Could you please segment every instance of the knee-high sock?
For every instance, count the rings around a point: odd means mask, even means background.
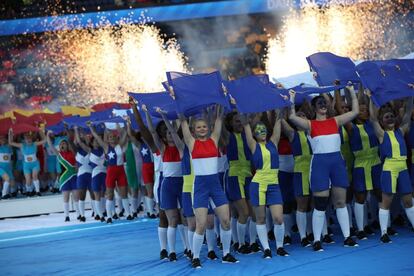
[[[96,215],[97,213],[97,211],[95,207],[94,200],[91,200],[90,204],[91,205],[92,213],[92,214]]]
[[[285,230],[284,234],[285,236],[289,236],[290,238],[291,234],[292,220],[291,214],[284,214],[283,217],[284,224],[285,226]]]
[[[347,207],[342,207],[344,208],[337,208],[336,211],[337,218],[339,223],[344,237],[347,238],[350,236],[350,231],[349,216],[348,212]]]
[[[405,211],[408,218],[410,222],[412,227],[414,227],[414,206],[413,206],[409,208],[405,208]]]
[[[79,202],[79,211],[81,216],[84,217],[85,215],[85,202],[86,201],[82,200],[77,201]]]
[[[378,202],[375,196],[371,195],[373,196],[370,196],[370,200],[368,202],[368,206],[371,217],[371,221],[370,219],[369,223],[373,222],[377,220],[378,222],[378,212],[379,214]]]
[[[162,250],[167,249],[167,228],[159,227],[158,228],[158,236],[160,245],[160,249]]]
[[[79,199],[78,201],[74,201],[74,203],[73,204],[76,212],[76,216],[79,216],[80,215],[79,204]]]
[[[301,240],[302,239],[306,237],[306,229],[307,215],[305,212],[297,211],[296,212],[296,221],[298,228]]]
[[[115,201],[116,205],[118,208],[118,213],[119,213],[123,210],[121,209],[126,209],[123,205],[122,198],[119,196],[115,196]]]
[[[65,217],[69,217],[69,203],[68,202],[64,202],[64,211]]]
[[[40,191],[40,184],[39,180],[33,180],[33,184],[35,188],[35,190],[38,194]]]
[[[365,208],[365,204],[361,204],[357,202],[355,202],[354,205],[354,210],[356,222],[358,229],[358,231],[363,231],[364,227],[364,218]]]
[[[322,230],[326,219],[325,215],[325,211],[320,211],[316,209],[314,209],[312,219],[312,225],[314,236],[314,241],[320,241],[321,237]]]
[[[137,199],[136,197],[137,202],[136,207],[137,205],[137,210],[139,206],[140,206],[142,198],[142,193],[140,190],[138,193]]]
[[[103,214],[105,211],[106,202],[106,198],[104,197],[103,196],[100,200],[100,209]]]
[[[3,183],[2,196],[4,196],[8,194],[9,193],[9,189],[10,183],[8,181],[4,181]]]
[[[188,237],[187,233],[188,227],[183,225],[184,224],[178,224],[177,227],[179,234],[184,246],[184,249],[188,249],[189,248],[188,241]]]
[[[250,220],[249,227],[249,237],[250,245],[256,242],[257,235],[257,231],[256,224],[253,220]]]
[[[322,230],[322,235],[323,237],[328,234],[328,229],[327,227],[328,223],[328,219],[325,214],[324,222]]]
[[[96,214],[100,215],[98,216],[100,217],[104,216],[102,215],[102,211],[100,207],[100,200],[94,200],[93,203],[95,207]]]
[[[307,234],[309,234],[313,233],[312,225],[312,221],[313,213],[312,211],[306,213],[306,230]]]
[[[263,225],[256,224],[257,233],[259,238],[260,242],[261,243],[264,250],[269,249],[268,234],[266,233],[268,233],[267,229],[266,224],[261,224]]]
[[[348,219],[350,227],[353,227],[353,212],[352,205],[350,204],[346,204],[346,206],[348,214]]]
[[[363,227],[367,226],[368,224],[368,203],[369,202],[365,201],[364,206],[364,210],[363,223]],[[356,214],[355,217],[356,219]]]
[[[122,198],[122,204],[124,208],[125,212],[125,216],[129,216],[130,215],[129,200],[128,198]]]
[[[245,244],[245,240],[246,230],[247,225],[246,224],[242,224],[238,222],[237,223],[237,228],[238,240],[240,244],[240,246]]]
[[[187,235],[188,233],[189,250],[192,252],[193,252],[193,243],[194,233],[196,232],[188,230],[188,231]]]
[[[176,227],[172,227],[168,226],[167,233],[167,238],[169,250],[170,253],[175,252],[176,236]]]
[[[107,198],[106,203],[106,210],[108,218],[112,218],[113,212],[112,207],[113,209],[113,200],[108,200]]]
[[[239,243],[239,241],[237,231],[237,227],[238,221],[237,223],[237,218],[233,218],[232,216],[231,221],[231,225],[232,239],[234,243]],[[221,227],[220,228],[221,230]]]
[[[206,229],[206,238],[208,249],[208,251],[210,251],[214,250],[214,246],[216,242],[216,235],[214,229],[214,228],[212,229]]]
[[[223,256],[225,256],[229,253],[230,253],[231,235],[231,231],[229,230],[225,230],[221,228],[220,230],[220,234],[223,247]]]
[[[204,239],[204,235],[199,235],[198,233],[194,233],[193,240],[193,258],[199,258],[200,253],[201,249]]]
[[[379,208],[379,219],[381,231],[381,235],[386,234],[387,232],[388,224],[389,220],[390,212],[389,210],[384,210],[386,209]]]
[[[136,203],[138,202],[137,198],[133,197],[132,196],[130,201],[131,203],[131,213],[136,213],[137,211],[138,204]]]
[[[278,225],[279,224],[274,224],[274,233],[276,241],[276,248],[284,247],[283,246],[283,242],[285,234],[285,226],[283,222],[282,224]]]

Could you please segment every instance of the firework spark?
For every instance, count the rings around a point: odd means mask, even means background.
[[[414,7],[413,2],[401,0],[366,0],[354,5],[355,1],[331,0],[323,7],[310,0],[302,0],[302,9],[298,10],[292,9],[284,19],[282,28],[279,35],[270,39],[268,43],[268,51],[265,61],[267,74],[275,78],[280,78],[307,71],[309,67],[304,58],[316,52],[325,51],[333,52],[338,55],[350,57],[355,60],[370,59],[383,59],[398,56],[414,49],[413,42],[404,36],[413,28],[413,22],[407,19],[407,15]]]

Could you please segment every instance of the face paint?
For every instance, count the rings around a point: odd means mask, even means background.
[[[265,135],[266,137],[267,133],[267,129],[266,126],[262,124],[259,124],[255,127],[254,134],[255,132],[255,136],[260,136]]]
[[[317,108],[321,109],[323,108],[327,108],[327,104],[325,99],[319,99],[315,104]]]

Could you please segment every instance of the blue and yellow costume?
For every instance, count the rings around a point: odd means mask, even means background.
[[[5,174],[7,174],[10,179],[13,179],[12,166],[11,158],[13,151],[11,147],[9,145],[5,144],[6,145],[0,145],[0,177]]]
[[[369,191],[380,188],[381,166],[381,162],[378,151],[378,140],[375,134],[373,126],[370,122],[366,122],[363,124],[352,124],[352,133],[350,136],[350,146],[355,158],[352,173],[352,181],[355,191],[360,192]]]
[[[281,192],[278,182],[278,174],[279,162],[278,151],[275,144],[270,141],[265,143],[257,143],[255,151],[252,156],[252,161],[255,168],[256,172],[250,184],[250,199],[253,206],[257,206],[283,204]]]
[[[340,135],[341,139],[341,148],[340,150],[344,160],[345,160],[346,169],[349,181],[352,181],[352,171],[354,159],[353,153],[351,148],[349,135],[344,126],[341,126],[339,130]]]
[[[407,139],[408,143],[408,149],[410,150],[411,156],[410,168],[411,180],[413,188],[414,188],[414,121],[412,121],[411,124]]]
[[[227,149],[227,155],[229,162],[229,168],[228,179],[226,188],[226,192],[227,198],[231,201],[236,201],[244,198],[248,199],[249,195],[249,186],[252,176],[250,158],[251,160],[251,154],[247,144],[246,138],[244,133],[230,133],[229,142]]]
[[[295,162],[294,166],[294,170],[293,183],[295,195],[297,197],[305,196],[309,196],[310,194],[309,172],[312,155],[312,150],[308,139],[305,131],[295,131],[293,139],[291,144]]]
[[[406,194],[412,192],[411,184],[406,162],[407,158],[407,149],[403,134],[399,128],[393,131],[385,131],[383,141],[380,145],[380,154],[383,165],[381,177],[381,186],[382,192],[392,194],[399,193]]]
[[[23,156],[23,170],[24,174],[30,174],[34,171],[40,172],[40,165],[39,161],[36,156],[37,152],[37,147],[35,143],[30,144],[23,143],[21,148]]]

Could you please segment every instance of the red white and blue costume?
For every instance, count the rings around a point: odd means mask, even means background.
[[[218,163],[219,151],[213,140],[210,137],[207,141],[195,140],[193,149],[191,153],[193,169],[195,177],[193,189],[193,208],[208,208],[210,203],[213,208],[215,208],[228,203],[228,201],[221,186],[218,173]]]
[[[154,201],[160,205],[160,201],[161,197],[160,198],[161,188],[161,184],[163,179],[162,170],[162,158],[160,152],[157,150],[156,152],[151,155],[153,155],[154,171],[154,186],[153,190],[154,194]]]
[[[161,208],[165,210],[172,209],[181,208],[182,195],[183,181],[181,164],[181,160],[179,152],[176,146],[165,145],[164,153],[162,157],[163,177],[161,187],[161,191],[160,198]]]
[[[282,194],[283,202],[287,203],[295,201],[293,181],[294,163],[294,159],[291,145],[286,137],[281,137],[278,145],[279,167],[278,176],[278,180]]]
[[[144,184],[149,184],[154,183],[154,161],[152,157],[153,155],[152,153],[146,144],[142,143],[141,146],[140,152],[142,159],[142,180]]]
[[[107,164],[106,187],[109,188],[114,189],[116,184],[120,187],[127,186],[127,180],[124,168],[124,154],[123,150],[119,144],[114,147],[108,145],[108,152],[106,155],[107,160]]]
[[[345,165],[345,162],[340,152],[341,144],[341,140],[337,124],[335,118],[332,118],[320,121],[316,120],[311,120],[310,142],[313,154],[310,167],[310,187],[312,192],[324,191],[329,189],[331,185],[346,188],[349,186],[348,177]]]

